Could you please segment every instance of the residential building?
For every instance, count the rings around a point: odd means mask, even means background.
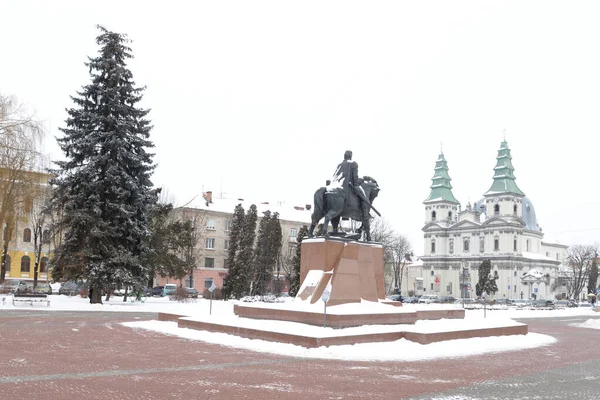
[[[258,217],[256,230],[256,234],[264,211],[278,212],[282,231],[282,257],[274,272],[274,279],[281,280],[281,287],[285,286],[288,264],[295,253],[297,233],[303,225],[310,225],[311,215],[310,207],[304,206],[292,206],[282,203],[270,204],[266,202],[251,202],[240,199],[220,199],[212,197],[212,191],[204,194],[202,202],[189,206],[173,209],[174,218],[193,219],[197,223],[198,242],[197,251],[195,255],[197,266],[192,279],[187,275],[182,282],[169,278],[155,277],[155,283],[161,285],[168,282],[180,284],[187,287],[194,287],[201,292],[215,284],[218,288],[222,287],[224,277],[228,274],[227,257],[229,242],[229,235],[234,210],[237,204],[241,204],[246,212],[253,203],[257,206]]]
[[[425,220],[424,231],[423,276],[423,291],[428,294],[449,295],[457,297],[475,297],[475,286],[478,280],[478,268],[484,259],[490,259],[498,288],[495,298],[552,298],[551,281],[556,278],[559,267],[566,257],[568,246],[561,244],[545,235],[538,223],[532,202],[517,185],[510,151],[507,142],[503,141],[498,151],[492,184],[480,200],[472,204],[468,203],[463,211],[458,200],[454,197],[446,159],[441,152],[436,163],[429,196],[424,202]],[[533,276],[538,277],[534,280],[525,278]]]

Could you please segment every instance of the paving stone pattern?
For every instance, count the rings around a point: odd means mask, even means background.
[[[35,399],[313,399],[400,399],[405,398],[451,400],[498,399],[600,399],[600,362],[599,330],[569,327],[569,323],[582,322],[588,318],[562,318],[526,320],[531,332],[550,334],[559,339],[555,345],[535,349],[450,359],[409,362],[354,362],[293,358],[235,349],[122,326],[118,322],[157,319],[156,313],[142,313],[72,312],[0,309],[0,399],[20,398]]]

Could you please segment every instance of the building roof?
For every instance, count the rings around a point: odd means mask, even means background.
[[[452,192],[451,179],[448,173],[448,165],[443,153],[440,153],[434,169],[434,175],[432,179],[431,189],[429,197],[423,202],[426,203],[440,201],[444,201],[456,204],[459,204]]]
[[[489,190],[483,195],[491,195],[509,193],[525,196],[524,194],[518,187],[515,181],[514,168],[512,165],[512,158],[506,140],[502,140],[500,149],[498,150],[497,161],[494,171],[493,183]]]
[[[236,206],[240,203],[246,212],[252,204],[256,204],[258,216],[261,217],[263,212],[268,210],[273,213],[278,211],[280,220],[310,224],[312,211],[306,209],[306,205],[300,206],[296,206],[283,202],[272,203],[266,202],[253,202],[240,199],[216,198],[212,198],[210,203],[204,197],[199,200],[194,201],[185,207],[215,212],[230,214],[232,215]]]

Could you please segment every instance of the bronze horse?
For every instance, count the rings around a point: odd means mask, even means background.
[[[333,232],[338,232],[340,218],[349,218],[357,221],[361,221],[362,225],[360,229],[365,235],[366,242],[371,240],[370,229],[370,207],[355,194],[352,188],[349,188],[350,192],[348,198],[348,202],[344,207],[344,194],[341,187],[333,188],[321,187],[315,192],[314,199],[314,210],[311,216],[312,223],[308,232],[308,237],[313,237],[313,233],[314,229],[320,220],[324,217],[324,222],[319,236],[329,237],[328,228],[330,221],[333,228]],[[380,189],[375,179],[365,176],[360,184],[367,198],[371,204],[378,195]]]

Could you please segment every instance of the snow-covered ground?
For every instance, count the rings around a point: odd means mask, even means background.
[[[588,320],[582,323],[575,323],[571,324],[571,326],[584,328],[599,329],[600,329],[600,319],[588,319]]]
[[[518,350],[549,345],[556,341],[553,337],[534,333],[526,335],[465,339],[423,345],[403,339],[393,342],[335,346],[310,349],[295,345],[247,339],[231,335],[180,328],[173,322],[149,321],[134,321],[122,324],[135,329],[145,329],[193,340],[197,340],[260,352],[302,357],[354,360],[358,361],[377,360],[412,360],[457,357],[494,352]],[[217,320],[234,324],[241,319],[233,314],[233,306],[237,301],[213,301],[210,315],[210,300],[203,299],[182,303],[171,301],[167,298],[149,298],[144,302],[123,302],[121,297],[114,297],[106,304],[89,304],[89,299],[52,295],[50,307],[34,305],[35,310],[55,311],[59,310],[153,312],[163,312],[179,314],[202,319]],[[353,333],[364,333],[374,330],[404,329],[428,332],[456,329],[459,323],[463,327],[480,327],[516,324],[511,318],[567,317],[578,316],[600,316],[590,308],[571,308],[560,310],[487,309],[485,319],[483,310],[467,310],[465,320],[420,321],[411,326],[369,326],[350,328]],[[332,333],[333,329],[276,321],[256,320],[249,323],[258,324],[264,329],[281,330],[287,324],[293,324],[292,331],[310,336],[327,336]],[[344,305],[328,307],[328,313],[346,314],[355,310],[362,312],[381,312],[381,307],[394,308],[376,303],[364,302],[359,305]],[[285,308],[296,306],[306,311],[323,312],[323,303],[319,302],[313,305],[288,299],[286,303],[274,306]],[[4,296],[5,302],[0,296],[0,310],[15,309],[32,309],[29,305],[13,306],[11,296]],[[403,306],[404,311],[424,309],[449,308],[459,308],[452,305],[408,305]],[[579,326],[600,329],[600,320],[591,319]]]

